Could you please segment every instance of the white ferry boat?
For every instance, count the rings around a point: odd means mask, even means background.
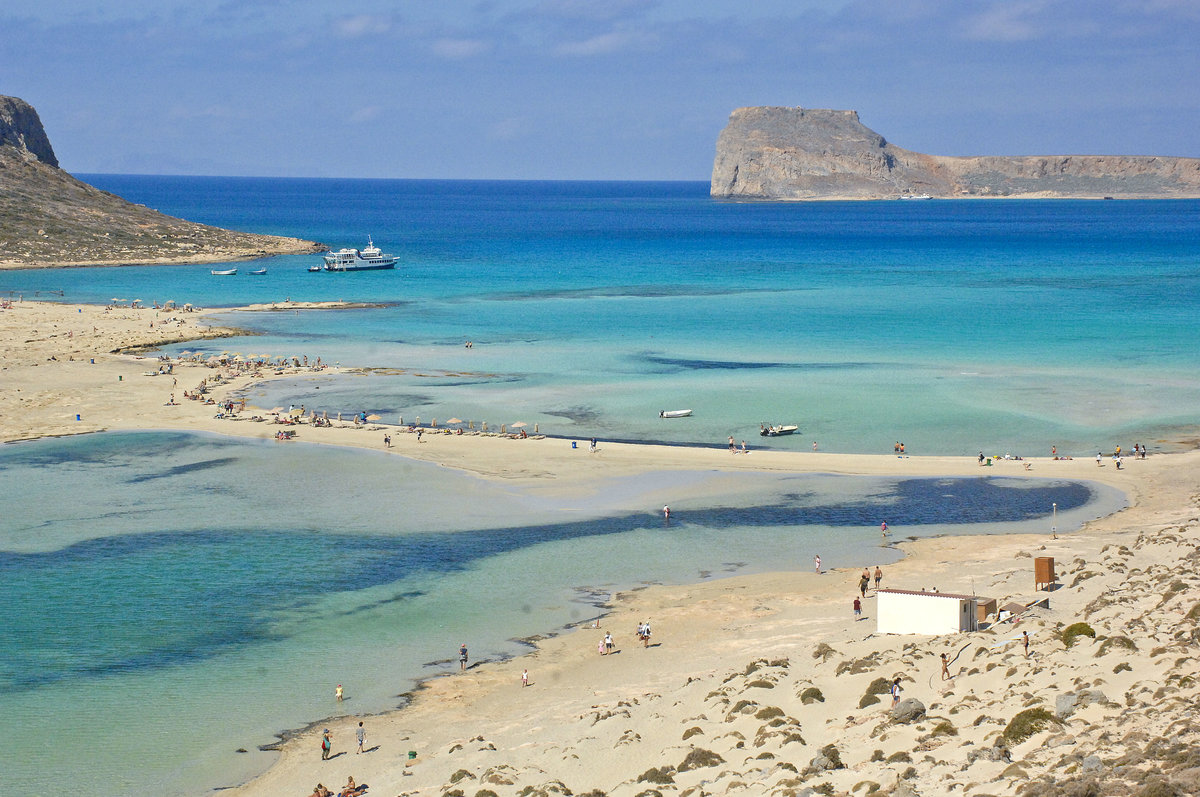
[[[391,255],[383,254],[380,249],[374,246],[369,236],[367,247],[361,250],[344,248],[324,256],[324,271],[341,272],[371,270],[386,270],[395,268],[396,258]]]

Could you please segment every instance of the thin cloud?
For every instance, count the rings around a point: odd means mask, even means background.
[[[553,50],[556,55],[574,57],[586,57],[611,54],[617,52],[646,46],[653,42],[653,37],[640,33],[614,31],[597,35],[578,41],[558,44]]]
[[[339,19],[334,21],[334,30],[339,37],[349,39],[375,35],[388,32],[391,27],[391,20],[387,17],[365,14],[360,14]]]
[[[350,123],[358,124],[369,123],[379,118],[383,112],[381,106],[375,105],[358,107],[350,114],[349,119]]]
[[[1045,31],[1037,19],[1044,7],[1041,2],[1013,2],[996,5],[964,20],[964,36],[969,39],[982,41],[1011,42],[1028,41],[1044,37]]]

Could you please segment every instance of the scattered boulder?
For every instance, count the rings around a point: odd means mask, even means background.
[[[1100,689],[1088,688],[1077,692],[1060,695],[1056,698],[1055,713],[1060,719],[1066,719],[1073,715],[1076,709],[1095,703],[1108,703],[1107,698]]]
[[[921,718],[925,715],[926,707],[921,701],[916,698],[907,698],[892,708],[890,712],[891,717],[894,721],[902,723],[910,723]]]

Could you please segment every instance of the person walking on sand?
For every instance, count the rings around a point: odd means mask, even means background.
[[[865,570],[864,573],[860,578],[859,587],[861,596],[865,599],[867,590],[869,586],[870,580]]]
[[[814,568],[816,573],[819,574],[821,573],[821,557],[817,554],[814,558]]]
[[[646,621],[643,626],[642,637],[644,648],[648,648],[650,637],[651,639],[651,626],[649,621]]]
[[[879,566],[876,566],[874,573],[874,583],[876,591],[878,591],[880,586],[881,581],[883,576],[882,572]]]
[[[1022,639],[1023,643],[1024,652],[1024,656],[1028,659],[1029,653],[1030,641],[1028,631],[1023,631]]]
[[[730,453],[736,453],[736,448],[735,441],[733,436],[729,436],[728,442]]]
[[[604,639],[604,645],[606,652],[611,652],[614,648],[615,644],[611,632],[606,632]]]
[[[748,453],[748,449],[746,443],[747,442],[743,439],[741,442],[741,453],[746,454]]]
[[[356,730],[357,746],[357,750],[356,754],[360,754],[364,752],[365,732],[364,723],[360,721]]]
[[[529,684],[529,679],[528,670],[524,668],[521,678],[522,687],[527,687]]]
[[[459,653],[460,667],[460,671],[466,671],[468,660],[468,650],[466,645],[464,642],[460,647]]]
[[[895,707],[900,701],[900,695],[902,691],[900,684],[901,680],[901,677],[896,677],[892,683],[889,690],[892,697],[892,706]]]
[[[331,748],[331,734],[329,729],[325,729],[322,736],[321,742],[322,760],[329,760]]]
[[[597,441],[594,437],[590,439],[589,453],[594,453],[597,451]]]
[[[862,607],[861,601],[857,596],[853,601],[853,606],[854,618],[856,622],[861,619]]]
[[[946,653],[943,652],[940,657],[941,663],[941,677],[943,681],[951,678],[948,667],[949,661]]]
[[[1096,457],[1096,462],[1098,467],[1102,467],[1102,452],[1098,451]]]

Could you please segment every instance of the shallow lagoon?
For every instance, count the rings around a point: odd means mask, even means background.
[[[376,452],[160,432],[37,441],[0,447],[0,594],[12,619],[0,633],[6,656],[0,676],[0,708],[13,726],[35,731],[16,735],[5,782],[33,794],[47,781],[63,794],[130,793],[190,794],[247,778],[273,758],[255,749],[283,728],[300,727],[333,712],[332,686],[343,682],[354,714],[388,709],[416,680],[449,671],[459,642],[469,641],[475,660],[514,655],[524,649],[519,640],[594,617],[613,590],[645,583],[678,583],[736,573],[807,567],[817,551],[829,567],[853,567],[894,561],[895,551],[879,548],[878,523],[886,518],[897,537],[1048,529],[1050,503],[1057,503],[1061,531],[1117,508],[1123,500],[1108,488],[1050,480],[869,478],[685,472],[605,482],[587,493],[553,497]],[[668,501],[674,510],[667,528],[657,510]]]

